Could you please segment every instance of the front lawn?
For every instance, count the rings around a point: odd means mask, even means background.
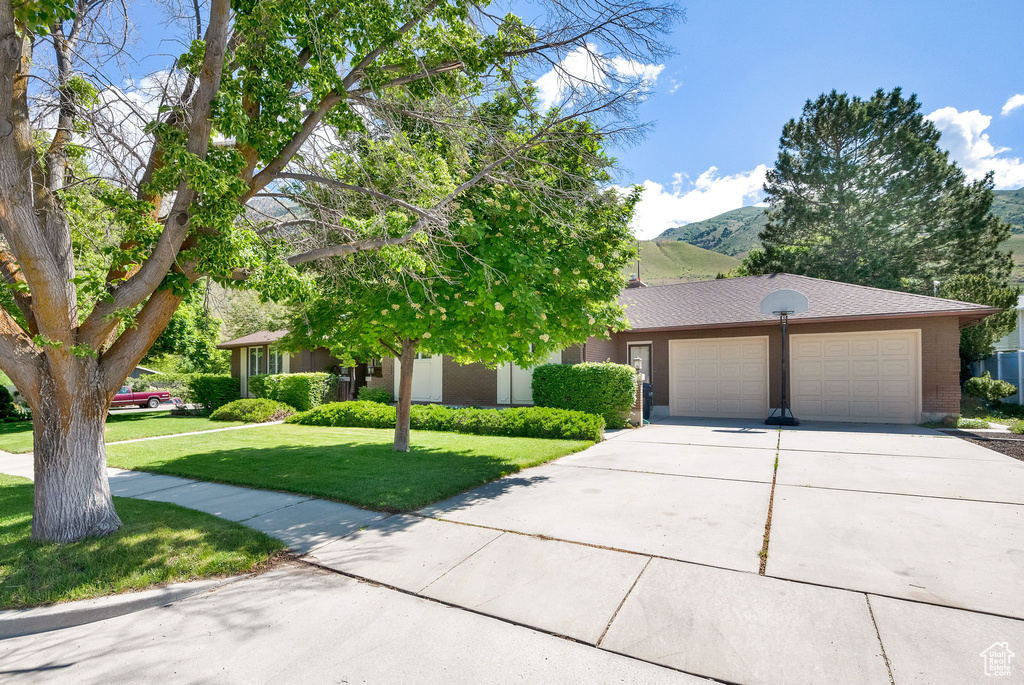
[[[106,441],[111,442],[148,437],[152,437],[244,425],[240,422],[213,421],[204,417],[173,416],[166,411],[113,414],[107,418]],[[19,422],[17,423],[0,423],[0,450],[16,453],[30,452],[33,448],[32,422]]]
[[[211,515],[165,503],[121,498],[113,498],[124,526],[119,532],[104,538],[93,538],[65,546],[35,543],[30,540],[33,486],[29,480],[0,474],[0,609],[20,608],[145,589],[157,584],[244,573],[258,568],[284,547],[280,542],[262,533]]]
[[[407,453],[392,452],[393,430],[282,425],[272,428],[188,436],[108,447],[108,464],[112,466],[328,498],[381,511],[408,511],[439,501],[498,478],[586,448],[591,442],[529,438],[515,438],[421,431],[412,431],[412,449]]]

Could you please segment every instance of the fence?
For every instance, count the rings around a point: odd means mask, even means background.
[[[975,375],[981,375],[988,371],[992,378],[1010,382],[1018,388],[1017,394],[1004,399],[1003,402],[1022,404],[1022,398],[1020,389],[1024,383],[1024,351],[1020,350],[998,352],[984,360],[973,364],[972,371]]]

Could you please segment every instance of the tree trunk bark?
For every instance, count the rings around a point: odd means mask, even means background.
[[[104,432],[108,402],[106,397],[97,397],[101,390],[84,382],[79,384],[81,392],[72,394],[55,390],[52,383],[45,384],[39,403],[33,410],[34,450],[34,505],[32,525],[32,539],[40,542],[68,543],[92,536],[105,536],[118,530],[122,524],[113,506],[106,469]]]
[[[396,424],[393,450],[397,452],[408,452],[410,447],[410,424],[411,394],[416,348],[415,342],[407,338],[402,342],[402,352],[400,360],[400,369],[399,388],[396,411]]]

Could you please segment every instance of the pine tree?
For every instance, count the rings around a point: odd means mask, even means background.
[[[760,236],[762,248],[751,252],[740,269],[749,274],[787,272],[877,287],[931,294],[933,281],[945,281],[959,274],[987,276],[995,286],[1005,286],[1013,264],[1009,253],[1000,251],[998,246],[1009,237],[1010,226],[991,214],[993,176],[971,182],[939,146],[940,132],[921,113],[916,96],[904,97],[899,87],[888,93],[880,89],[868,100],[833,91],[805,104],[801,117],[784,125],[776,165],[769,173],[764,187],[770,207],[768,224]]]

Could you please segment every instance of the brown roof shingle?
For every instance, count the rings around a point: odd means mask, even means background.
[[[621,292],[619,302],[625,307],[631,330],[669,329],[766,324],[778,321],[777,317],[761,315],[759,307],[760,301],[771,292],[782,289],[797,290],[808,297],[808,311],[790,317],[791,321],[955,315],[967,320],[979,319],[999,311],[988,306],[788,274],[774,274],[628,289]]]
[[[232,340],[221,343],[216,346],[220,349],[226,349],[249,346],[256,346],[274,343],[281,339],[288,333],[287,329],[275,331],[260,331]]]

